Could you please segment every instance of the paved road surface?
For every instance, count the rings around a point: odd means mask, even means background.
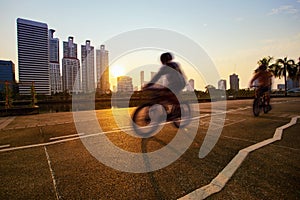
[[[107,166],[93,157],[83,144],[83,138],[94,138],[96,144],[99,135],[106,136],[115,145],[129,152],[142,153],[154,152],[168,145],[176,135],[177,130],[170,124],[165,125],[160,133],[151,138],[145,139],[140,139],[124,133],[120,127],[130,131],[127,119],[118,118],[119,127],[110,110],[99,110],[95,112],[103,132],[95,132],[93,123],[87,119],[77,122],[85,124],[85,132],[77,132],[72,113],[59,113],[0,118],[0,199],[188,199],[204,197],[208,199],[299,199],[300,195],[300,139],[299,135],[300,119],[295,118],[300,115],[300,98],[279,98],[273,100],[273,110],[269,113],[257,117],[253,117],[251,108],[252,100],[244,100],[228,101],[224,126],[211,119],[222,116],[221,112],[215,110],[211,113],[211,103],[200,104],[200,113],[194,113],[194,123],[199,124],[196,137],[185,153],[168,166],[158,170],[146,173],[137,173],[123,172]],[[204,158],[199,159],[199,150],[206,136],[209,126],[215,130],[222,130],[222,134],[211,152]],[[125,113],[131,113],[133,109],[122,109],[114,114],[121,116]],[[278,133],[282,133],[282,140],[274,141],[268,140]],[[106,151],[106,158],[115,158],[112,152]],[[145,162],[141,168],[147,166],[147,156]],[[188,138],[189,127],[185,130]],[[124,168],[131,163],[124,163]],[[293,118],[295,123],[289,124]],[[216,193],[218,189],[222,191]]]

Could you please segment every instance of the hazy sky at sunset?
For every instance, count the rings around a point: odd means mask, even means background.
[[[229,75],[235,73],[239,75],[241,88],[247,87],[258,60],[265,56],[273,56],[278,59],[287,56],[297,61],[300,56],[300,0],[253,0],[249,1],[243,0],[174,0],[170,1],[164,0],[113,0],[109,1],[97,0],[86,1],[30,0],[23,1],[17,0],[0,0],[0,60],[12,60],[17,65],[16,21],[18,17],[47,23],[48,27],[56,30],[55,36],[60,39],[62,54],[62,41],[66,41],[69,36],[74,36],[75,41],[78,45],[78,52],[80,52],[80,45],[84,44],[87,39],[91,40],[91,44],[97,48],[103,43],[114,36],[128,31],[145,28],[155,28],[171,30],[189,38],[202,47],[215,64],[221,78],[226,79],[229,86]],[[143,64],[159,64],[158,59],[159,53],[150,58],[156,58],[150,63]],[[199,89],[203,89],[201,84],[195,80]],[[135,60],[141,59],[131,55],[130,57]],[[135,65],[133,60],[129,65]],[[208,83],[216,86],[218,83]]]

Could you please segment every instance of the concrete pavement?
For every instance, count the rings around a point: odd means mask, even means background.
[[[292,126],[281,128],[290,122],[292,118],[300,115],[299,98],[273,99],[273,110],[268,114],[264,114],[257,118],[251,114],[251,100],[228,101],[225,124],[217,144],[205,158],[199,159],[198,154],[210,122],[210,104],[200,104],[200,126],[197,135],[189,149],[177,160],[169,166],[153,172],[136,174],[118,171],[106,166],[93,157],[82,144],[80,137],[93,137],[87,132],[78,134],[73,119],[72,113],[58,113],[16,117],[1,127],[0,134],[1,179],[0,183],[1,189],[0,195],[1,199],[18,199],[23,198],[38,199],[169,199],[188,198],[190,193],[208,185],[217,177],[225,174],[221,173],[235,157],[242,150],[273,137],[277,130],[282,130],[282,139],[250,152],[248,154],[223,186],[220,192],[206,196],[210,199],[293,199],[299,198],[300,162],[299,156],[300,144],[298,132],[300,127],[299,120]],[[176,133],[176,129],[170,125],[166,125],[162,132],[154,137],[146,140],[135,138],[124,133],[118,129],[110,110],[98,110],[97,117],[105,135],[115,144],[127,151],[138,152],[145,151],[150,152],[161,148],[170,142]],[[215,124],[214,129],[222,128]]]

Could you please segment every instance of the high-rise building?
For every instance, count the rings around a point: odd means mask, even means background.
[[[15,66],[13,62],[12,61],[8,61],[0,60],[0,92],[1,92],[5,90],[5,82],[7,81],[9,85],[11,90],[13,89],[13,85],[15,85],[16,84],[15,79]]]
[[[194,81],[195,83],[194,79],[190,79],[188,82],[187,91],[194,91],[195,88],[194,85],[195,84]]]
[[[121,77],[117,77],[117,91],[120,92],[132,92],[133,90],[132,78],[128,76],[119,76]]]
[[[218,89],[221,90],[226,90],[227,88],[226,84],[226,80],[222,79],[218,81]]]
[[[234,74],[233,74],[231,75],[230,76],[230,89],[234,91],[238,91],[239,89],[239,80],[238,75]]]
[[[48,36],[48,28],[47,24],[39,22],[18,18],[17,21],[17,33],[18,53],[18,57],[19,79],[20,83],[19,90],[20,94],[30,94],[31,88],[32,83],[34,83],[36,93],[49,95],[51,94],[50,87],[49,59]]]
[[[109,74],[109,65],[108,52],[105,48],[105,45],[101,45],[100,47],[101,48],[96,50],[96,60],[97,78],[97,88],[100,93],[105,93],[108,91],[110,91]]]
[[[59,52],[59,39],[53,37],[54,35],[55,30],[51,29],[49,31],[49,63],[50,71],[49,69],[50,75],[50,81],[51,89],[51,93],[55,94],[56,93],[62,92],[62,79],[60,71]]]
[[[79,60],[77,57],[77,45],[78,44],[74,43],[74,38],[69,36],[68,41],[63,41],[63,54],[64,56],[62,60],[62,71],[63,89],[65,92],[72,93],[77,93],[81,91],[81,84],[80,69],[80,65]]]
[[[89,40],[86,40],[86,44],[85,45],[81,45],[81,52],[82,70],[82,91],[85,93],[94,92],[95,90],[95,80],[94,75],[95,77],[94,68],[94,47],[92,46],[91,45]]]

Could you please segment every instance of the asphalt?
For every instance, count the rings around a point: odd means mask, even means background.
[[[75,121],[72,112],[52,113],[35,115],[0,118],[0,199],[188,199],[205,197],[209,199],[300,199],[300,139],[299,135],[300,119],[297,119],[295,124],[285,127],[293,119],[300,115],[300,98],[272,98],[273,108],[268,114],[262,114],[258,117],[253,116],[251,108],[252,100],[242,100],[228,101],[224,123],[216,123],[224,116],[215,110],[211,111],[211,103],[199,104],[200,113],[193,113],[194,117],[192,128],[196,127],[197,133],[188,149],[172,163],[158,170],[142,173],[125,172],[108,166],[102,162],[85,147],[83,138],[91,138],[97,146],[100,136],[105,136],[115,145],[128,152],[141,153],[155,152],[167,146],[176,137],[177,129],[170,124],[166,124],[159,134],[147,139],[139,139],[124,132],[131,129],[127,120],[122,118],[122,114],[131,114],[135,108],[113,111],[109,109],[96,111],[97,121],[103,132],[99,132],[94,121],[88,117]],[[232,167],[231,162],[242,150],[261,143],[274,137],[276,130],[282,130],[282,137],[247,153],[232,172],[232,176],[226,177],[222,170]],[[199,151],[208,135],[208,129],[221,130],[221,134],[212,150],[203,158],[199,158]],[[115,159],[115,155],[108,148],[105,154],[106,158]],[[144,162],[140,167],[146,167],[149,161],[144,156]],[[78,124],[85,124],[84,130],[79,130]],[[126,160],[124,164],[124,169],[132,164]],[[190,126],[184,130],[189,138]],[[200,192],[206,187],[204,196]],[[214,191],[216,184],[219,191]],[[220,181],[217,185],[213,180]],[[170,149],[177,154],[176,149]]]

